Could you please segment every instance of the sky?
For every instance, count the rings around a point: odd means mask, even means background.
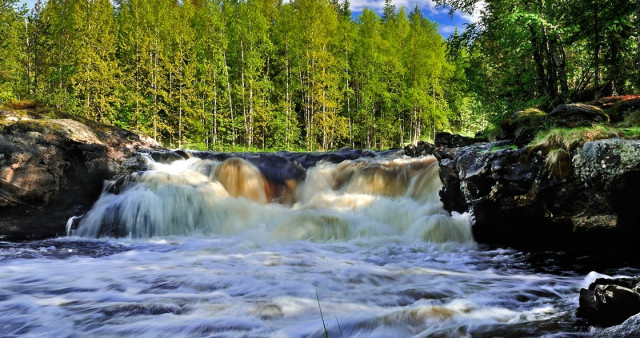
[[[464,24],[477,21],[477,12],[472,15],[468,15],[456,12],[453,16],[449,15],[447,8],[437,8],[433,0],[394,0],[393,3],[398,9],[403,6],[407,8],[407,13],[411,11],[417,4],[425,16],[429,18],[430,20],[439,24],[439,31],[442,36],[446,38],[455,31],[456,26],[461,32],[464,28]],[[382,10],[384,6],[384,0],[350,0],[351,8],[354,18],[358,17],[365,7],[375,10],[378,14],[382,14]],[[30,7],[31,9],[37,0],[22,0]]]

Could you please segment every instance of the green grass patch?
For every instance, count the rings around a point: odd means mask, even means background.
[[[624,138],[631,139],[640,139],[640,126],[632,126],[634,127],[619,128],[618,130]]]
[[[574,150],[588,142],[603,139],[619,137],[626,138],[625,135],[632,135],[639,131],[630,129],[625,133],[620,129],[605,125],[598,125],[594,127],[560,128],[555,128],[538,132],[531,145],[539,147],[547,153],[554,149],[563,149],[569,152]]]
[[[490,149],[490,152],[493,152],[505,149],[517,150],[519,148],[515,145],[513,145],[509,144],[511,145],[495,146]]]

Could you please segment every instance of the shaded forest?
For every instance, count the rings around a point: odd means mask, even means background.
[[[463,12],[479,11],[480,20],[445,40],[439,35],[437,24],[428,20],[417,6],[409,11],[386,0],[382,16],[367,8],[355,19],[346,0],[296,0],[285,3],[280,0],[120,0],[40,0],[32,11],[20,6],[18,0],[0,0],[0,104],[13,105],[31,101],[148,135],[170,147],[224,150],[268,149],[301,150],[335,149],[344,146],[374,148],[398,147],[422,139],[432,139],[435,132],[444,130],[472,134],[509,113],[529,107],[548,109],[556,104],[636,91],[640,81],[638,43],[640,37],[639,4],[631,1],[566,0],[505,1],[441,0],[440,5]]]

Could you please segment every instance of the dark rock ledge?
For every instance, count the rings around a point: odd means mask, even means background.
[[[17,240],[46,238],[64,235],[66,221],[72,216],[82,214],[88,210],[100,194],[104,180],[145,168],[144,160],[137,152],[148,151],[165,152],[156,142],[119,128],[111,127],[90,121],[75,118],[63,113],[47,109],[28,111],[0,110],[0,240]]]
[[[440,164],[440,177],[444,185],[440,194],[445,207],[448,211],[471,212],[475,220],[473,228],[476,240],[482,243],[504,245],[528,249],[533,248],[568,249],[611,249],[617,251],[639,251],[636,243],[640,228],[640,141],[620,139],[604,139],[586,143],[571,152],[561,151],[553,156],[536,146],[512,147],[510,141],[482,142],[456,148],[441,147],[440,139],[450,137],[446,134],[437,134],[435,154]]]
[[[581,289],[580,291],[578,315],[587,319],[590,323],[602,326],[609,326],[621,324],[626,321],[630,317],[640,313],[640,278],[598,278],[595,282],[591,283],[587,289]],[[612,328],[602,334],[608,332],[611,334],[618,332],[613,336],[619,336],[623,334],[629,336],[633,335],[638,336],[640,333],[639,318],[631,319],[636,325],[629,325],[632,323],[626,323],[620,327],[616,328]]]

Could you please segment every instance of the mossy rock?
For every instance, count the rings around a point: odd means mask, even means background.
[[[573,128],[583,126],[592,126],[596,124],[609,123],[611,118],[601,109],[594,106],[583,104],[564,104],[556,107],[548,116],[548,122],[556,127]]]
[[[515,144],[522,146],[527,144],[534,138],[536,131],[537,131],[544,127],[544,122],[547,115],[546,113],[540,110],[532,108],[531,108],[516,112],[509,117],[503,120],[500,125],[500,131],[497,139],[513,139]]]

